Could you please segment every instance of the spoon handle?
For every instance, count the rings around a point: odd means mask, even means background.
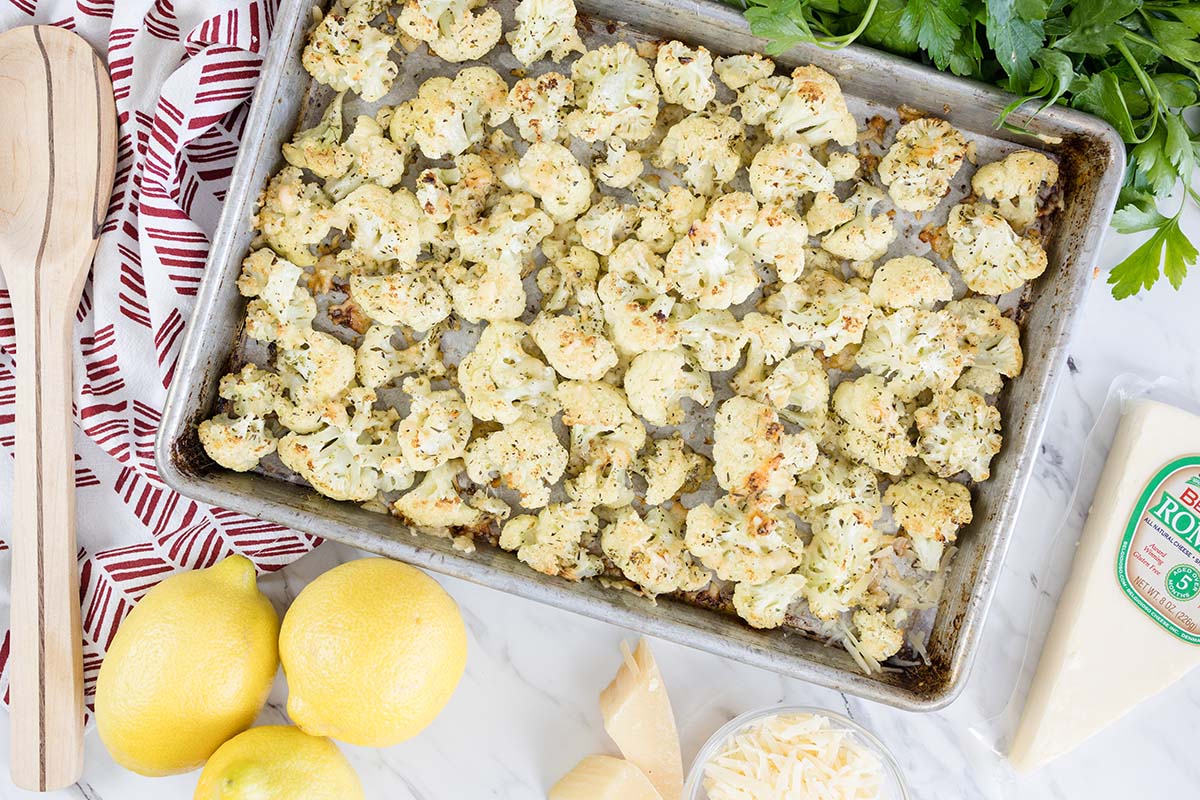
[[[19,368],[16,403],[16,457],[14,483],[11,624],[12,645],[10,666],[11,770],[14,784],[40,792],[76,783],[82,771],[84,718],[78,569],[75,537],[74,456],[72,408],[71,314],[38,313],[53,304],[48,295],[62,292],[62,286],[39,287],[35,282],[31,303],[13,299]]]

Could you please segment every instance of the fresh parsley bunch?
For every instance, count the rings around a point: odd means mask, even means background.
[[[1188,202],[1200,202],[1192,177],[1200,151],[1200,136],[1185,117],[1195,115],[1200,91],[1200,3],[1167,0],[880,0],[748,0],[743,10],[755,34],[769,40],[768,53],[777,54],[804,41],[835,49],[856,40],[928,62],[943,70],[993,83],[1021,97],[1006,110],[997,124],[1025,102],[1039,102],[1041,109],[1058,102],[1097,115],[1113,125],[1130,148],[1129,168],[1112,225],[1122,233],[1154,231],[1147,241],[1113,269],[1109,277],[1114,297],[1125,298],[1154,285],[1162,273],[1176,289],[1197,259],[1197,249],[1180,227],[1181,212]]]

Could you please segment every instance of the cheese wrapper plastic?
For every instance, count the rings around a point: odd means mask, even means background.
[[[1031,770],[1068,751],[1200,664],[1200,418],[1170,405],[1149,400],[1131,402],[1118,427],[1077,550],[1069,580],[1059,602],[1008,758],[1019,771]]]

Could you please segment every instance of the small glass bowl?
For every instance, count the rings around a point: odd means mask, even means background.
[[[781,705],[750,711],[737,716],[719,729],[708,739],[697,755],[688,776],[683,793],[684,800],[708,800],[703,784],[705,766],[724,744],[729,737],[752,722],[768,717],[780,715],[807,714],[817,715],[827,718],[833,727],[850,732],[860,744],[878,756],[884,772],[880,800],[909,800],[910,796],[904,783],[898,766],[893,756],[876,736],[848,717],[823,709],[803,706]]]

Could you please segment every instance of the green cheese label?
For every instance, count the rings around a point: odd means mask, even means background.
[[[1165,466],[1148,482],[1132,512],[1119,548],[1117,563],[1117,579],[1124,593],[1149,618],[1173,636],[1191,644],[1200,645],[1200,456],[1190,456],[1175,460]]]

